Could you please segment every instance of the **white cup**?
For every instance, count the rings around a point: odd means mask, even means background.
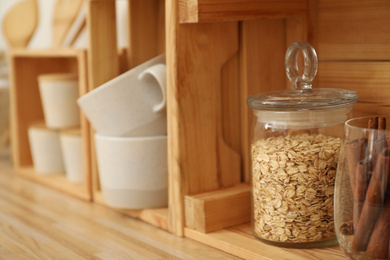
[[[81,133],[80,129],[72,129],[70,130],[64,130],[60,132],[60,140],[64,163],[66,176],[69,181],[75,183],[81,183],[84,181],[83,166],[83,159],[82,140]]]
[[[167,153],[167,136],[129,137],[111,137],[95,134],[95,139],[100,183],[103,197],[106,204],[112,207],[119,208],[135,209],[148,208],[163,207],[167,206],[168,198]]]
[[[34,168],[35,171],[40,174],[63,173],[65,169],[64,170],[64,166],[60,142],[59,133],[58,131],[53,129],[49,129],[42,123],[32,124],[28,129],[29,140],[33,162]]]
[[[80,125],[80,111],[77,105],[77,100],[79,96],[78,79],[77,74],[66,73],[68,74],[44,74],[38,76],[39,87],[46,126],[47,125],[49,128],[58,129],[73,127]]]
[[[78,99],[78,104],[98,134],[110,136],[136,136],[165,135],[167,132],[166,117],[166,100],[165,96],[166,82],[166,78],[165,55],[163,54],[152,59],[128,71],[96,88]]]

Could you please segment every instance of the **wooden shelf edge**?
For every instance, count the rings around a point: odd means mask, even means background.
[[[22,58],[29,57],[72,57],[72,56],[76,57],[82,53],[88,51],[85,49],[78,49],[66,48],[62,48],[60,49],[14,49],[10,50],[10,57],[24,57]]]
[[[234,0],[218,1],[220,2],[209,0],[178,0],[179,12],[179,23],[191,23],[210,22],[235,21],[262,18],[286,18],[294,16],[305,15],[308,3],[307,0],[290,1],[286,0],[277,0],[279,1],[269,0],[256,1],[246,0]]]
[[[25,178],[58,191],[86,201],[92,201],[92,194],[88,190],[87,186],[84,184],[79,184],[73,183],[68,181],[65,175],[58,173],[45,175],[39,174],[35,172],[32,166],[30,167],[22,167],[14,168],[17,174]]]
[[[138,219],[142,221],[157,227],[166,231],[169,231],[169,225],[168,216],[169,212],[168,208],[156,208],[136,210],[126,209],[120,209],[111,207],[105,204],[101,191],[94,191],[93,197],[93,201],[98,204],[102,205],[127,216]]]
[[[345,257],[338,245],[323,248],[307,249],[299,249],[285,248],[269,245],[255,239],[251,232],[251,228],[250,224],[245,224],[234,227],[213,232],[207,234],[187,228],[185,228],[184,233],[186,237],[205,244],[212,247],[217,248],[231,254],[248,260],[271,259],[288,259],[292,260],[315,259],[320,259],[345,260]]]

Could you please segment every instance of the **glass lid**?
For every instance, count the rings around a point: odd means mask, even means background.
[[[349,90],[330,88],[317,88],[312,89],[312,82],[317,72],[318,62],[317,56],[313,47],[308,42],[295,42],[287,50],[285,58],[286,73],[291,82],[291,90],[283,90],[260,93],[248,97],[247,104],[253,109],[262,110],[294,111],[331,109],[351,106],[357,102],[358,98],[357,92]],[[304,61],[303,75],[299,74],[298,59],[299,52],[302,52]]]

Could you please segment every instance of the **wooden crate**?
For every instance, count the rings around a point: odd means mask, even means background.
[[[28,136],[28,127],[33,123],[44,120],[43,112],[39,90],[37,77],[41,74],[52,73],[77,73],[79,78],[79,95],[81,96],[87,92],[87,59],[86,50],[80,50],[63,49],[59,50],[14,50],[10,52],[10,64],[11,72],[10,76],[11,88],[11,125],[12,147],[12,157],[14,164],[15,170],[23,176],[58,190],[88,201],[92,200],[91,179],[90,162],[89,125],[84,115],[81,114],[80,125],[83,142],[84,180],[83,184],[77,184],[69,182],[64,174],[60,174],[40,175],[34,171]]]
[[[246,259],[307,259],[332,257],[338,259],[346,259],[338,246],[311,250],[286,249],[269,246],[255,240],[251,233],[247,218],[239,214],[233,221],[225,216],[230,213],[226,206],[226,201],[232,200],[231,211],[240,210],[247,211],[248,199],[239,184],[249,180],[249,126],[251,113],[245,102],[248,95],[258,92],[289,88],[284,66],[284,54],[289,45],[296,41],[308,41],[317,49],[319,60],[319,69],[314,87],[331,87],[357,90],[360,97],[359,102],[355,107],[355,116],[388,113],[390,96],[390,75],[388,54],[390,50],[390,22],[389,18],[390,2],[383,0],[374,1],[366,0],[353,1],[319,0],[295,1],[266,1],[229,0],[221,2],[210,0],[189,1],[183,0],[166,0],[166,21],[168,84],[169,192],[169,230],[177,235],[188,237]]]

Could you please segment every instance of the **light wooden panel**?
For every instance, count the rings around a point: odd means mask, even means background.
[[[290,1],[282,0],[260,0],[256,1],[244,0],[227,0],[223,1],[217,0],[179,0],[179,18],[181,23],[213,22],[245,20],[259,18],[283,18],[293,16],[301,15],[305,14],[307,7],[307,0],[301,0]]]
[[[319,44],[318,53],[320,59],[345,60],[390,60],[390,1],[386,0],[345,0],[341,1],[335,0],[320,0],[319,5],[318,40]]]
[[[164,0],[129,0],[129,26],[128,35],[129,39],[128,54],[128,60],[129,68],[134,67],[160,54],[165,52],[165,11]]]
[[[319,86],[329,88],[339,88],[357,91],[359,95],[359,103],[354,106],[354,116],[358,116],[378,114],[390,114],[390,62],[350,61],[332,61],[326,62],[324,61],[319,63],[318,77],[319,81]]]

